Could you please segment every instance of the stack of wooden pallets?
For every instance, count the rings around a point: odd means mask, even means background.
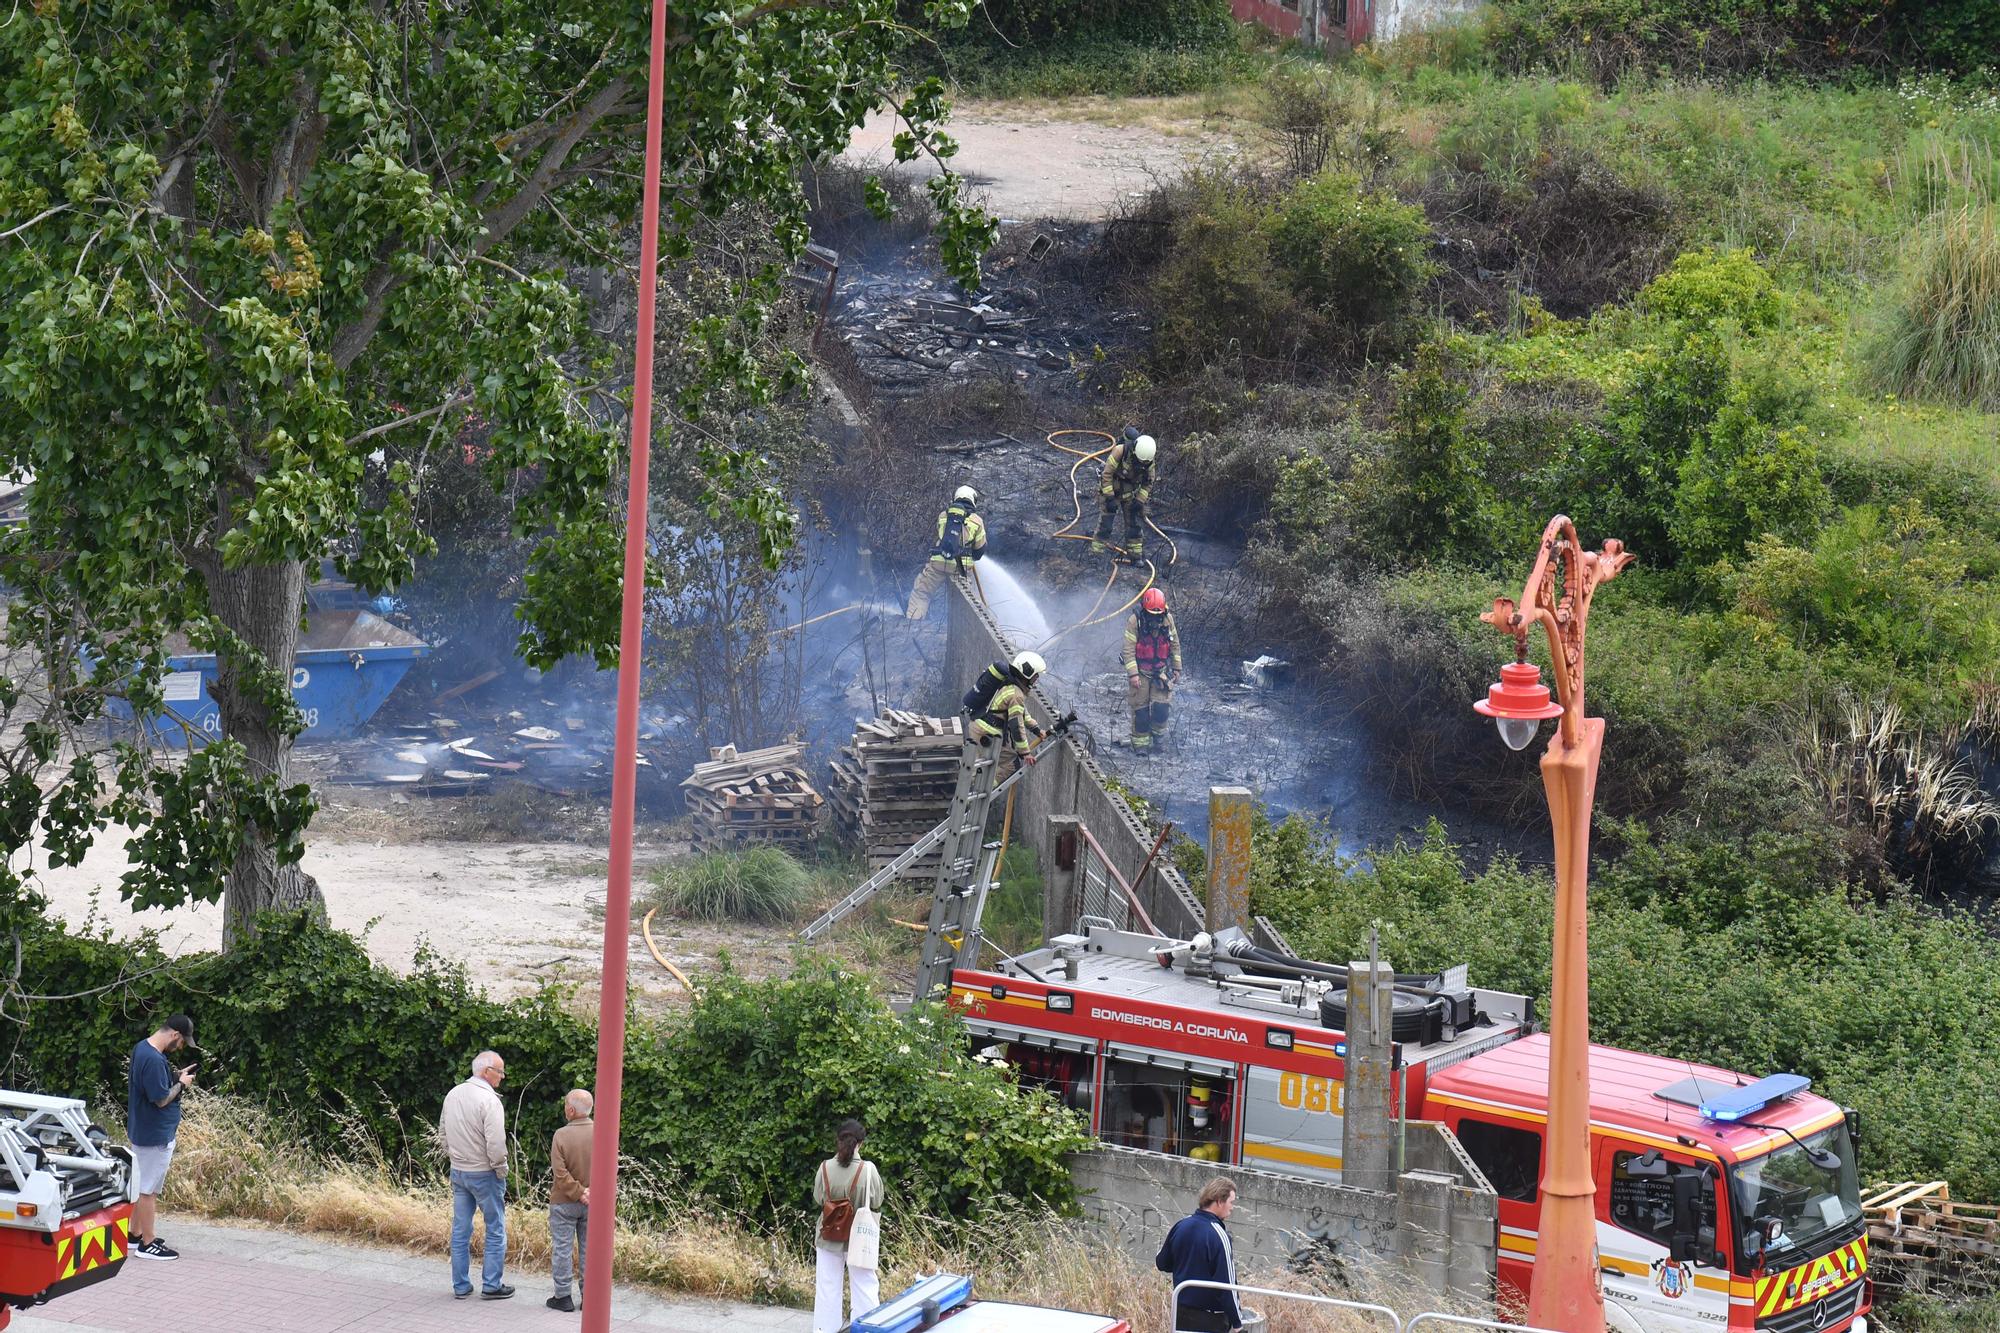
[[[803,766],[804,744],[792,743],[739,753],[733,745],[711,749],[711,761],[697,765],[682,785],[695,822],[694,844],[699,851],[730,850],[759,842],[802,851],[817,838],[824,799],[810,784]]]
[[[1861,1201],[1869,1232],[1869,1258],[1875,1266],[1871,1276],[1883,1285],[1941,1292],[1950,1290],[1990,1296],[2000,1285],[2000,1206],[1954,1200],[1945,1181],[1881,1184]]]
[[[955,791],[963,734],[963,720],[931,717],[902,710],[889,710],[873,721],[858,721],[852,742],[832,763],[832,803],[837,819],[864,847],[870,873],[885,867],[946,817]],[[899,878],[929,882],[938,870],[936,852],[907,866]]]

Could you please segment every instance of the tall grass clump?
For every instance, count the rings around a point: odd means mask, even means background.
[[[662,867],[655,875],[660,905],[674,915],[706,921],[745,921],[775,923],[793,920],[811,897],[812,878],[808,870],[789,854],[778,847],[762,846],[739,852],[711,852]]]
[[[2000,410],[2000,207],[1987,202],[1937,214],[1922,230],[1869,353],[1869,367],[1879,386],[1890,391],[1919,397],[1940,398],[1987,410]]]

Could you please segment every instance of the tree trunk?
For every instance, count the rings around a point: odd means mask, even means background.
[[[225,571],[214,561],[206,571],[212,611],[280,672],[289,689],[298,645],[305,586],[304,563],[289,561]],[[254,934],[258,915],[274,910],[325,912],[324,898],[314,878],[296,864],[280,865],[272,830],[254,821],[246,821],[242,843],[225,886],[224,948]],[[220,654],[214,694],[219,705],[224,734],[243,745],[251,774],[274,777],[280,787],[287,784],[292,738],[279,731],[268,707],[248,685],[246,666],[226,652]]]

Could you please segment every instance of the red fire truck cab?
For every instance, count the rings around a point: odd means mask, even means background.
[[[956,969],[951,995],[978,1047],[1088,1117],[1094,1134],[1107,1143],[1332,1182],[1341,1178],[1346,969],[1257,949],[1237,930],[1185,941],[1128,932],[1088,919],[1079,930],[990,970]],[[1685,1333],[1721,1329],[1763,1333],[1866,1333],[1871,1297],[1854,1151],[1856,1119],[1792,1074],[1754,1080],[1716,1068],[1594,1045],[1591,1058],[1593,1171],[1597,1182],[1598,1240],[1608,1322],[1622,1333]],[[1499,1277],[1503,1292],[1524,1296],[1533,1279],[1549,1053],[1527,997],[1470,987],[1461,966],[1436,975],[1398,975],[1392,1028],[1395,1105],[1405,1117],[1446,1125],[1499,1196]]]

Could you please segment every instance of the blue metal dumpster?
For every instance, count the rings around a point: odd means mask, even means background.
[[[339,739],[351,736],[372,718],[414,662],[431,651],[429,644],[365,609],[313,612],[299,648],[292,677],[293,695],[307,722],[301,740]],[[170,673],[163,683],[166,713],[146,719],[145,728],[155,743],[180,746],[190,734],[198,742],[221,733],[220,711],[209,690],[219,670],[213,653],[185,653],[170,657]],[[109,711],[129,721],[131,709],[117,701]]]

